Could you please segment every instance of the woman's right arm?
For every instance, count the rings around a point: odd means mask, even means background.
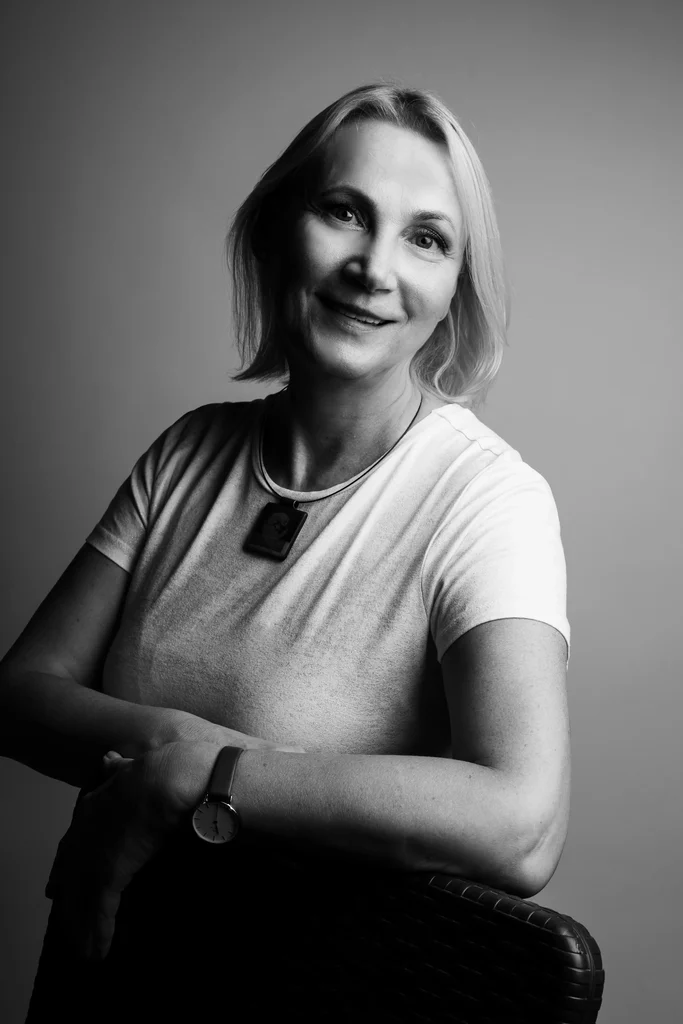
[[[0,664],[0,755],[12,758],[48,776],[82,788],[90,788],[101,781],[103,754],[112,749],[132,759],[176,740],[200,740],[244,746],[276,746],[205,721],[197,716],[176,710],[132,703],[103,693],[97,689],[108,650],[116,632],[129,582],[129,574],[90,545],[85,544],[35,613],[30,622]]]

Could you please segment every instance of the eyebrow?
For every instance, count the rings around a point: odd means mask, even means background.
[[[377,206],[373,200],[363,192],[354,186],[342,182],[324,189],[319,193],[322,198],[335,193],[344,193],[352,197],[357,201],[369,207],[376,213]],[[451,217],[442,211],[419,210],[411,213],[411,222],[423,220],[433,220],[447,223],[457,236],[459,231]]]

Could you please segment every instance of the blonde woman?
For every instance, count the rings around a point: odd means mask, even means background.
[[[505,339],[507,304],[502,257],[490,190],[478,157],[455,117],[430,93],[381,84],[355,89],[317,115],[266,172],[237,213],[229,239],[238,340],[245,367],[238,380],[278,380],[285,388],[260,400],[202,406],[180,418],[140,458],[83,547],[2,664],[3,753],[82,790],[71,827],[61,844],[48,892],[54,902],[29,1021],[68,1011],[71,1020],[186,1016],[196,1000],[226,1006],[206,964],[219,962],[229,977],[246,944],[229,925],[246,896],[236,867],[282,845],[316,861],[330,857],[391,870],[444,870],[526,896],[537,894],[555,871],[567,831],[570,768],[565,682],[569,635],[565,606],[565,568],[555,503],[544,479],[472,412],[498,371]],[[265,942],[288,941],[296,924],[243,910]]]

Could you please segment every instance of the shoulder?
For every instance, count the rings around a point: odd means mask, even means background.
[[[236,403],[227,402],[207,404],[186,412],[165,429],[139,458],[131,474],[133,483],[142,487],[148,496],[164,493],[182,478],[187,479],[198,477],[212,467],[217,469],[243,447],[259,414],[262,399],[248,402]]]
[[[208,455],[223,448],[227,444],[239,443],[249,433],[262,404],[260,399],[251,402],[233,403],[229,402],[206,404],[184,414],[161,433],[151,447],[156,450],[159,470],[171,461],[198,455],[203,452]]]
[[[443,466],[438,484],[438,514],[432,517],[433,529],[423,566],[426,576],[432,571],[439,575],[445,563],[456,562],[464,573],[464,563],[482,571],[488,564],[492,570],[508,561],[522,568],[532,558],[561,566],[563,559],[559,515],[551,487],[543,475],[522,459],[521,454],[468,410],[450,407],[439,410],[442,440],[438,447]]]
[[[471,446],[492,457],[515,450],[504,439],[487,425],[470,409],[456,404],[450,404],[436,409],[433,414],[434,421],[438,424],[445,443],[449,441],[452,448],[465,450]]]
[[[523,460],[519,452],[465,410],[448,411],[442,430],[450,430],[449,467],[443,477],[440,513],[422,563],[423,598],[436,641],[439,659],[454,641],[478,624],[500,619],[534,619],[551,625],[569,641],[569,627],[566,616],[566,568],[558,512],[550,486],[544,476]]]
[[[249,429],[262,404],[260,400],[238,403],[229,402],[205,404],[185,413],[164,430],[159,439],[167,450],[192,447],[213,442],[219,442]]]
[[[452,404],[435,409],[426,421],[417,446],[421,450],[418,456],[425,457],[439,477],[443,475],[445,485],[458,491],[481,472],[502,459],[506,465],[521,461],[521,456],[512,446],[468,409]]]
[[[551,494],[549,485],[543,476],[525,461],[515,448],[468,409],[453,404],[436,409],[430,416],[415,452],[415,458],[431,477],[435,501],[441,508],[441,518],[449,518],[454,514],[474,511],[472,504],[508,494],[512,498],[537,493],[547,499]]]

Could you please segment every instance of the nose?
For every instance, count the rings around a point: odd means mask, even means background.
[[[362,243],[361,248],[354,252],[346,264],[345,271],[351,280],[368,292],[385,291],[393,291],[397,285],[397,280],[395,264],[396,253],[395,248],[390,238],[378,234],[373,236],[366,236]]]

